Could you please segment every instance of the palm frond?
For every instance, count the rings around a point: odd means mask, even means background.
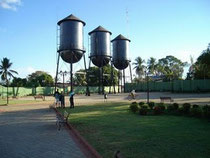
[[[14,70],[8,70],[13,73],[18,74],[18,72]]]

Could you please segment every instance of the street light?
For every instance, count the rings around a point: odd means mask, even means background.
[[[63,76],[63,91],[65,96],[65,87],[64,82],[65,84],[64,78],[67,74],[67,71],[65,71],[63,72],[62,70],[58,73]]]
[[[149,102],[149,81],[148,78],[149,80],[148,76],[148,72],[149,74],[148,69],[149,68],[145,67],[145,78],[147,86],[147,105]]]

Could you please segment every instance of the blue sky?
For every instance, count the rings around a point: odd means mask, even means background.
[[[71,14],[73,14],[87,23],[84,29],[84,45],[88,51],[88,33],[100,25],[112,32],[112,39],[121,34],[127,37],[131,40],[130,47],[130,57],[132,61],[138,56],[146,60],[150,57],[158,59],[162,58],[168,55],[173,55],[183,61],[190,61],[190,54],[195,60],[210,42],[210,0],[113,0],[100,1],[94,0],[6,0],[0,0],[0,59],[7,57],[14,63],[12,68],[18,71],[20,77],[25,77],[30,73],[36,70],[40,70],[48,72],[53,75],[55,74],[56,64],[56,25],[58,21]],[[84,68],[81,60],[78,64],[75,64],[75,69]],[[60,69],[65,69],[69,66],[62,62]]]

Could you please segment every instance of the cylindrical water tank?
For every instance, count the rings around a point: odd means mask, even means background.
[[[83,27],[85,26],[85,22],[84,22],[78,18],[71,14],[71,15],[61,20],[57,23],[60,27],[60,44],[58,52],[60,53],[62,59],[66,62],[71,63],[75,63],[79,61],[82,58],[83,54],[85,51],[83,44]]]
[[[91,44],[91,47],[90,58],[93,64],[99,67],[102,67],[108,64],[110,60],[111,56],[110,49],[110,38],[111,32],[107,30],[100,26],[93,30],[94,31],[89,32]]]
[[[116,38],[111,41],[112,42],[113,50],[113,58],[112,56],[113,63],[116,68],[120,70],[126,69],[128,67],[130,60],[128,58],[129,50],[129,46],[130,40],[126,38],[120,34],[120,35],[116,37]]]

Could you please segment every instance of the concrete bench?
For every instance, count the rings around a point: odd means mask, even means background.
[[[41,95],[35,95],[34,97],[35,101],[37,99],[42,99],[44,101],[45,100],[45,96]]]
[[[64,114],[62,115],[57,114],[56,117],[56,124],[58,128],[59,131],[61,129],[61,125],[65,125],[68,121],[69,116],[70,118],[70,113],[69,113],[65,111],[64,110]]]
[[[165,102],[163,101],[168,101],[173,102],[174,100],[170,97],[160,97],[160,101],[163,103]]]

